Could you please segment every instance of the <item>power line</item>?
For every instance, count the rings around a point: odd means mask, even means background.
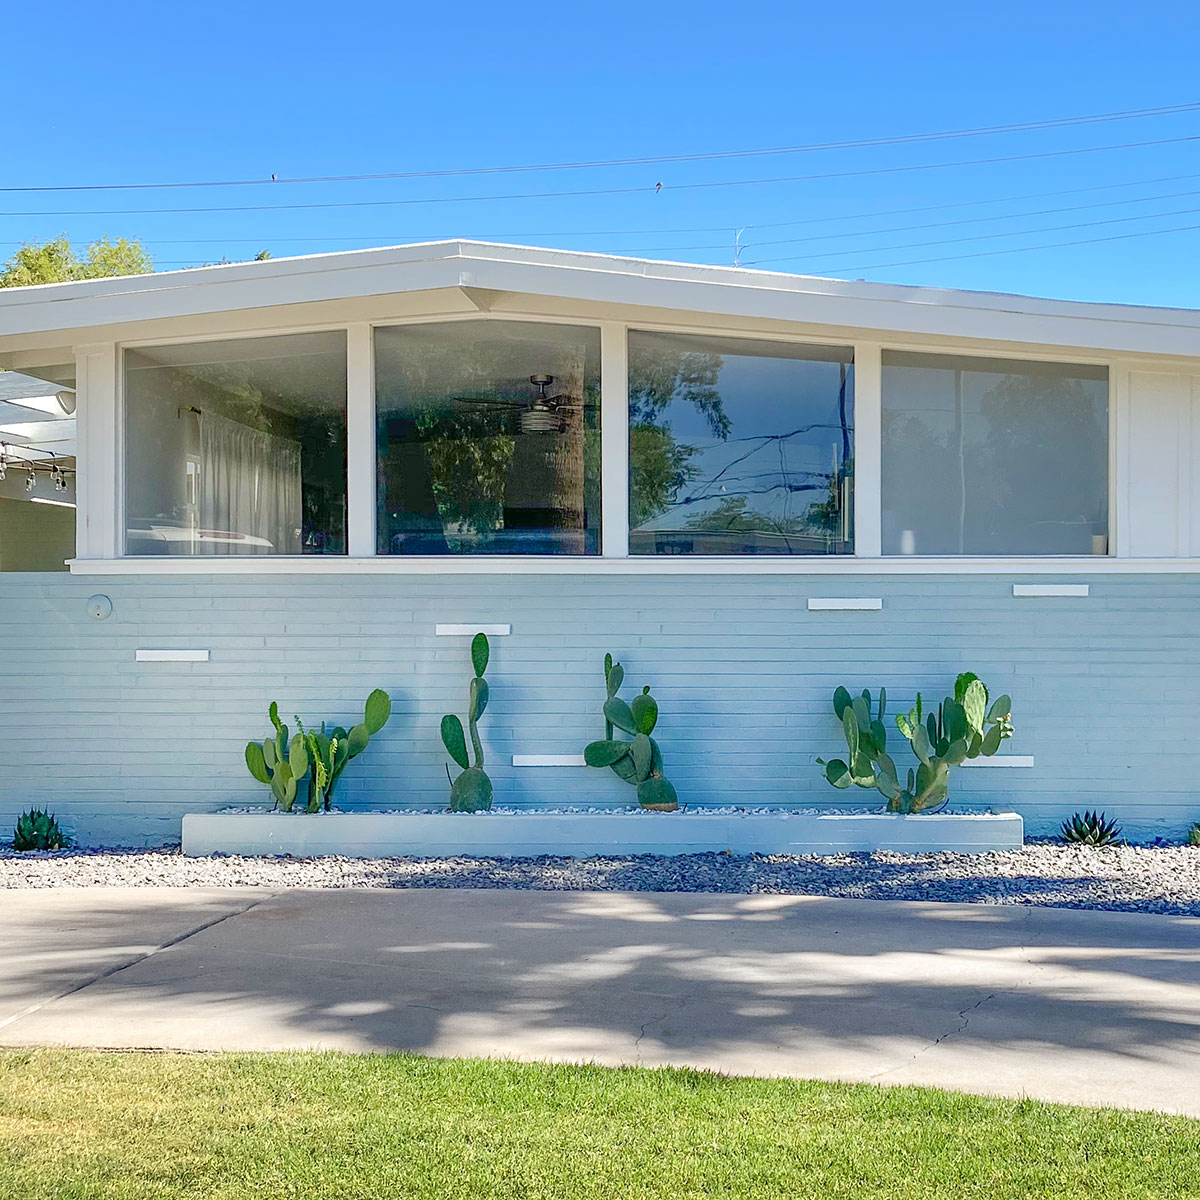
[[[857,271],[955,261],[1000,255],[1105,243],[1167,234],[1200,230],[1200,224],[1194,224],[1084,239],[1046,243],[1022,247],[1008,247],[959,255],[940,256],[898,262],[849,265],[824,268],[832,274],[841,274]],[[791,261],[808,256],[800,255],[787,260],[781,259],[757,260],[747,266],[757,266],[767,262]],[[173,263],[168,260],[162,265],[195,266],[194,260],[179,260]],[[1148,214],[1138,219],[1148,219],[1152,216],[1166,216],[1175,214]],[[1057,227],[1060,228],[1079,228],[1083,225]],[[1029,233],[1040,232],[1035,230],[1026,230],[1019,233]],[[1018,233],[992,236],[1019,236]],[[953,239],[958,241],[975,239]],[[239,262],[252,260],[232,260]],[[1090,225],[1109,223],[1099,222]],[[1198,210],[1181,210],[1185,212]]]
[[[983,257],[1096,244],[1176,233],[1200,230],[1200,224],[1194,224],[1092,238],[1058,242],[1021,247],[1011,247],[965,254],[926,258],[892,263],[881,263],[825,268],[839,273],[962,260]]]
[[[889,251],[1023,236],[1037,233],[1147,220],[1176,215],[1184,215],[1200,211],[1200,206],[1158,213],[1143,213],[1120,217],[969,236],[887,246],[861,248],[860,253],[880,253]],[[727,243],[715,244],[639,247],[620,251],[627,254],[642,254],[728,250]],[[753,259],[744,264],[750,266],[840,256],[845,250],[840,249],[832,251],[821,251],[778,257]],[[1010,214],[1003,217],[986,218],[992,220],[1009,220],[1046,213],[1081,211],[1106,205],[1100,204],[1045,210],[1041,212]],[[906,229],[937,228],[969,222],[947,222],[921,226],[900,227],[896,230],[878,230],[827,236],[860,237]],[[1150,200],[1200,194],[1198,190],[1144,198]],[[823,240],[802,238],[755,244],[758,245],[791,244],[798,241]],[[189,260],[165,260],[165,265],[178,265]]]
[[[1169,176],[985,199],[818,217],[744,225],[744,229],[770,229],[820,224],[884,216],[917,214],[1106,191],[1200,178],[1200,172]],[[387,244],[444,240],[448,234],[416,234],[305,235],[282,237],[272,234],[255,237],[146,239],[145,245],[216,245],[306,242],[373,242]],[[700,233],[730,233],[734,226],[726,224],[719,226],[627,229],[478,232],[470,236],[477,239],[503,238],[600,237],[632,237]],[[1064,208],[968,219],[944,224],[961,224],[1005,219],[1074,209]],[[1109,201],[1105,207],[1191,194],[1184,192]],[[25,246],[29,241],[0,240],[0,245]],[[826,236],[863,236],[861,231]],[[1102,205],[1085,205],[1080,208],[1097,207]],[[760,242],[756,245],[784,244]]]
[[[882,229],[858,230],[807,237],[755,242],[754,248],[792,244],[801,241],[816,241],[873,236],[879,234],[927,229],[935,229],[958,225],[970,225],[1020,219],[1030,217],[1082,211],[1200,195],[1200,188],[1179,192],[1160,193],[1155,195],[1026,211],[927,223],[887,227]],[[1033,232],[1027,230],[1010,233]]]
[[[1200,110],[1200,101],[1183,104],[1002,125],[926,133],[802,145],[685,154],[486,167],[279,178],[266,178],[102,184],[0,186],[0,193],[154,190],[420,179],[607,168],[725,160],[911,144],[1021,132],[1030,132],[1188,113]]]
[[[382,207],[602,196],[628,194],[656,194],[660,189],[657,184],[618,188],[604,188],[542,192],[393,200],[323,202],[289,204],[131,209],[115,210],[37,210],[0,212],[4,217],[70,217],[85,216],[174,215],[208,213],[285,211]],[[678,184],[665,190],[681,191],[853,178],[1048,159],[1200,141],[1200,134],[1181,137],[986,158],[791,176]]]
[[[1177,215],[1186,215],[1200,211],[1197,206],[1168,212],[1144,214],[1059,225],[1044,226],[1039,228],[953,238],[862,249],[861,253],[880,253],[906,249],[963,243],[1055,231],[1148,220]],[[844,252],[839,250],[791,256],[780,258],[757,259],[750,265],[806,259],[836,257]]]

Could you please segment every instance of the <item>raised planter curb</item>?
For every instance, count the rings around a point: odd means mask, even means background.
[[[320,814],[244,813],[186,814],[183,819],[182,852],[193,857],[211,854],[376,857],[448,857],[458,855],[525,857],[542,855],[587,856],[617,854],[679,855],[729,850],[736,854],[825,854],[879,850],[978,853],[1019,848],[1023,843],[1023,821],[1019,813],[1004,811],[967,814],[902,815],[877,813],[642,813],[543,813],[532,810],[521,813],[324,813]]]

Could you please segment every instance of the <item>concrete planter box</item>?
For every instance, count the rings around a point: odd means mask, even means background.
[[[982,852],[1013,849],[1023,845],[1023,820],[1014,812],[906,816],[878,813],[647,813],[634,810],[609,813],[559,813],[531,810],[519,813],[324,813],[320,814],[244,813],[188,814],[183,819],[182,848],[185,855],[201,856],[215,854],[374,857],[398,856],[439,857],[462,854],[502,856],[640,854],[672,855],[728,850],[736,854],[763,853],[821,854],[870,850]]]

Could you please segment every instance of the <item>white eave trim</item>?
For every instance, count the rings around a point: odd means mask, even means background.
[[[0,292],[0,325],[7,341],[21,334],[60,332],[164,318],[459,287],[573,300],[906,335],[949,337],[1088,350],[1195,357],[1200,340],[1200,311],[1038,299],[1019,296],[845,281],[737,268],[695,265],[497,244],[453,241],[327,254],[17,289]]]
[[[378,557],[356,558],[332,556],[181,558],[160,557],[68,560],[72,574],[123,576],[180,575],[345,575],[368,574],[427,575],[636,575],[680,576],[701,575],[893,576],[938,575],[1061,575],[1200,574],[1200,559],[1145,559],[1082,556],[1078,558],[899,558],[855,559],[848,556],[812,557],[631,557],[627,558],[515,556]]]

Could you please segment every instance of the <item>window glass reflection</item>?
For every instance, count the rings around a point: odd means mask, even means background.
[[[804,346],[733,338],[633,332],[629,336],[630,472],[630,551],[634,554],[845,554],[853,552],[853,355],[849,348]]]
[[[377,550],[383,554],[597,554],[600,548],[599,331],[593,328],[492,320],[424,324],[378,329],[375,336],[378,473]]]

